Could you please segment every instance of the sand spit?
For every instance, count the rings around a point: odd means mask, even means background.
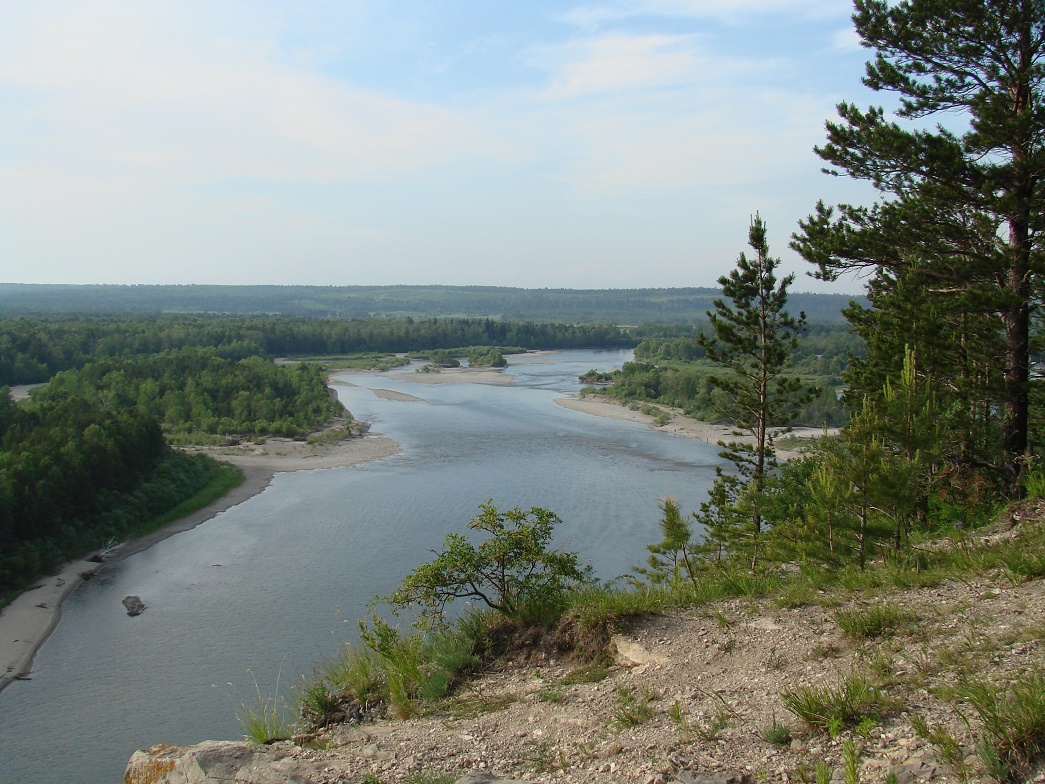
[[[660,431],[683,437],[696,438],[715,445],[720,441],[732,441],[752,444],[752,439],[747,436],[736,436],[729,427],[692,419],[686,416],[678,409],[662,406],[656,406],[672,416],[668,424],[657,426],[653,417],[629,408],[615,399],[593,395],[583,395],[579,397],[558,398],[554,401],[563,407],[593,415],[645,423]],[[800,439],[808,439],[837,434],[838,429],[795,427],[790,435]],[[788,460],[800,456],[801,450],[777,449],[779,459]]]
[[[417,397],[409,394],[385,389],[373,389],[371,390],[376,397],[393,401],[406,402],[428,402],[423,398]]]

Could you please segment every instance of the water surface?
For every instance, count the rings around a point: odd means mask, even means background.
[[[411,568],[428,559],[449,531],[462,531],[481,503],[491,500],[501,508],[543,506],[563,518],[555,544],[579,551],[602,579],[611,579],[646,559],[645,544],[659,538],[657,499],[673,494],[690,510],[703,500],[719,461],[714,446],[652,430],[641,424],[581,414],[556,405],[554,399],[580,387],[576,376],[591,368],[611,370],[630,358],[630,352],[569,351],[508,367],[514,385],[414,384],[376,373],[343,376],[357,387],[335,387],[352,414],[402,445],[401,454],[359,467],[279,474],[266,491],[201,525],[114,565],[69,596],[61,623],[37,657],[31,681],[13,683],[0,696],[0,783],[118,782],[130,753],[158,742],[184,743],[241,737],[235,707],[255,694],[255,683],[267,694],[287,685],[335,651],[338,641],[353,639],[368,600],[391,591]],[[128,618],[120,602],[128,594],[140,595],[150,608],[138,618]],[[422,398],[425,402],[390,401],[373,395],[372,388],[397,390]]]

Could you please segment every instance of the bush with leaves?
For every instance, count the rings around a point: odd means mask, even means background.
[[[577,554],[549,548],[553,530],[562,520],[547,509],[535,507],[527,511],[517,508],[502,512],[488,502],[468,525],[469,529],[488,536],[476,546],[464,534],[449,533],[435,559],[414,569],[387,599],[397,611],[414,604],[420,607],[419,625],[426,628],[443,623],[445,607],[456,598],[477,600],[514,622],[554,619],[564,607],[567,590],[591,579],[591,569],[580,565]]]

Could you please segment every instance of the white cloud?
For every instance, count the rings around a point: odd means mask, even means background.
[[[547,37],[546,20],[532,20],[533,38],[506,23],[459,30],[460,20],[439,18],[430,29],[399,6],[377,12],[376,27],[401,36],[390,45],[368,25],[366,2],[307,0],[301,13],[262,0],[45,0],[5,4],[0,0],[0,232],[4,237],[3,259],[26,281],[333,283],[443,282],[540,285],[708,284],[724,269],[698,279],[689,265],[695,243],[709,259],[721,228],[729,225],[723,264],[733,263],[751,211],[760,208],[775,227],[816,201],[799,179],[819,176],[812,150],[837,99],[804,94],[787,47],[748,46],[750,33],[771,37],[776,32],[754,24],[715,38],[648,21],[557,42]],[[727,10],[810,9],[817,3],[779,0],[649,2],[603,6],[599,12],[713,15]],[[458,68],[433,72],[427,55],[409,46],[436,37],[439,62],[449,62],[466,48],[492,70],[474,83]],[[440,25],[454,28],[454,36],[438,40]],[[342,15],[322,30],[327,13]]]
[[[703,67],[710,62],[698,54],[691,37],[656,35],[638,36],[611,35],[603,37],[577,41],[558,47],[543,50],[540,55],[556,68],[544,97],[556,99],[567,99],[588,94],[640,88],[646,89],[691,83],[701,78]]]
[[[799,14],[806,17],[821,18],[851,14],[851,4],[843,0],[620,0],[615,2],[577,6],[559,16],[561,20],[587,30],[595,29],[604,23],[642,16],[682,17],[689,18],[712,18],[732,20],[756,14]]]
[[[32,104],[8,111],[10,123],[40,132],[22,143],[21,155],[46,158],[50,149],[68,150],[68,163],[86,174],[193,182],[239,177],[296,181],[356,181],[397,177],[414,170],[459,159],[514,157],[519,154],[476,124],[474,117],[440,106],[399,99],[331,79],[277,60],[265,42],[165,27],[166,13],[145,11],[151,6],[102,6],[90,4],[53,17],[45,8],[36,18],[21,18],[19,35],[9,34],[0,56],[0,88],[13,95],[32,92],[36,97]]]
[[[850,25],[849,27],[839,30],[832,36],[831,41],[833,50],[839,52],[852,52],[865,51],[861,44],[861,39],[854,27]]]
[[[704,49],[696,37],[609,34],[571,41],[558,47],[541,49],[534,58],[549,70],[548,87],[536,94],[525,132],[541,139],[544,150],[561,150],[559,178],[590,197],[685,189],[704,192],[711,188],[752,184],[794,169],[820,138],[823,119],[833,111],[833,103],[808,97],[794,90],[761,86],[767,73],[786,74],[787,64],[775,60],[716,55]]]

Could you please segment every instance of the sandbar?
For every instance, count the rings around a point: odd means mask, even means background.
[[[578,397],[556,398],[555,403],[566,408],[588,414],[649,424],[654,429],[682,437],[695,438],[715,445],[721,441],[728,442],[753,443],[753,438],[745,435],[734,435],[733,429],[728,426],[700,421],[686,416],[679,409],[659,405],[655,406],[672,417],[667,424],[657,426],[654,417],[629,408],[615,399],[597,395],[582,395]],[[794,427],[788,435],[805,440],[839,433],[837,428],[831,429],[804,427]],[[801,456],[802,449],[789,450],[777,449],[779,459],[788,460]]]
[[[425,399],[408,394],[392,390],[376,388],[370,390],[376,397],[389,400],[403,402],[427,402]]]
[[[394,441],[384,437],[364,436],[323,445],[314,445],[282,438],[267,439],[264,444],[249,443],[235,447],[199,448],[216,458],[236,465],[244,474],[244,482],[210,505],[145,536],[123,543],[104,553],[104,563],[85,559],[66,563],[58,574],[44,577],[0,611],[0,692],[14,680],[27,677],[36,653],[54,629],[61,617],[61,603],[82,581],[111,564],[145,549],[170,536],[190,529],[263,491],[278,472],[347,467],[395,455],[401,447]]]
[[[443,368],[439,372],[423,373],[419,372],[390,374],[388,378],[406,382],[423,384],[472,383],[502,385],[510,385],[514,383],[514,378],[499,371],[486,368],[468,368]]]

